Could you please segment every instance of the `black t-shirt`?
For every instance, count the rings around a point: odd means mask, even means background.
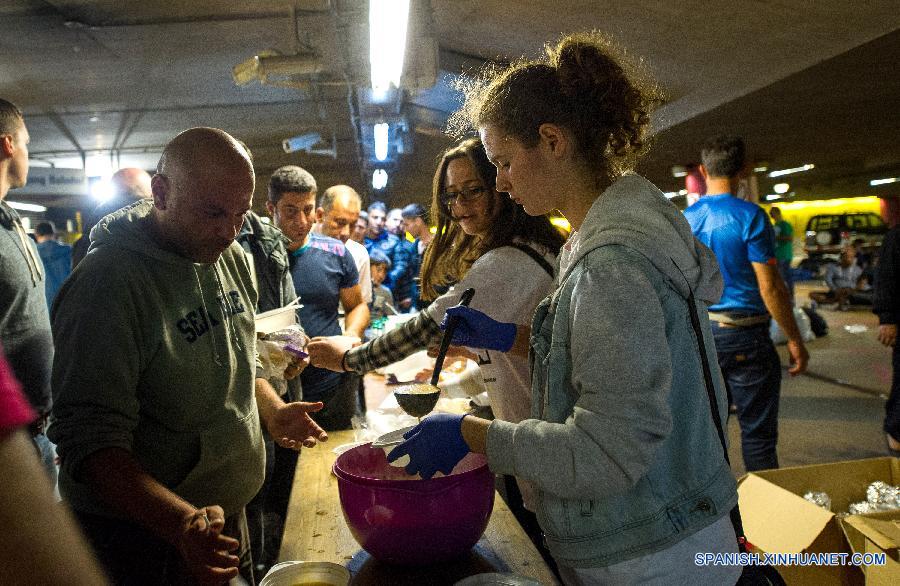
[[[338,335],[342,333],[338,320],[338,308],[340,300],[340,291],[358,284],[359,277],[353,257],[342,241],[312,232],[308,244],[291,253],[291,272],[296,292],[300,297],[301,308],[298,312],[301,324],[309,337]],[[314,400],[338,384],[340,373],[309,366],[301,374],[304,401]]]

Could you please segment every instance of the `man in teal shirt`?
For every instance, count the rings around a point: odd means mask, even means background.
[[[775,255],[777,262],[779,271],[788,289],[790,296],[792,302],[794,298],[794,286],[791,271],[791,264],[793,256],[793,228],[790,223],[784,220],[780,208],[772,206],[769,213],[774,222],[775,246]]]

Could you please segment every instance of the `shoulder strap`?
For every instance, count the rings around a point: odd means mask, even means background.
[[[554,270],[551,264],[541,255],[535,250],[526,244],[516,243],[511,243],[509,246],[513,247],[525,253],[529,256],[552,278],[554,278]]]
[[[695,332],[700,353],[701,364],[703,372],[705,385],[713,421],[717,431],[723,450],[723,455],[727,463],[730,465],[724,429],[722,422],[719,415],[710,366],[707,357],[706,349],[698,313],[696,307],[696,303],[692,290],[687,299],[692,325]]]
[[[693,291],[689,288],[688,304],[692,326],[695,332],[699,349],[706,390],[712,417],[715,426],[722,446],[725,461],[730,465],[724,429],[719,413],[712,379],[711,370],[708,360],[704,339]],[[737,540],[740,553],[746,553],[746,542],[739,507],[736,503],[730,514],[731,519]]]

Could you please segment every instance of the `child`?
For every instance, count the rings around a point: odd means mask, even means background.
[[[393,298],[390,289],[382,285],[391,267],[391,261],[384,253],[373,249],[370,255],[370,265],[372,281],[372,300],[369,305],[370,313],[370,317],[373,322],[396,312],[392,307]]]

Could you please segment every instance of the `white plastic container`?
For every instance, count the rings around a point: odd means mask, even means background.
[[[257,333],[267,334],[273,332],[286,328],[297,323],[297,319],[296,310],[301,306],[297,300],[283,307],[267,311],[256,315],[255,318],[255,327]]]
[[[351,578],[350,572],[343,566],[331,562],[311,561],[288,561],[274,565],[262,580],[259,586],[302,586],[306,584],[326,584],[330,586],[347,586]]]

